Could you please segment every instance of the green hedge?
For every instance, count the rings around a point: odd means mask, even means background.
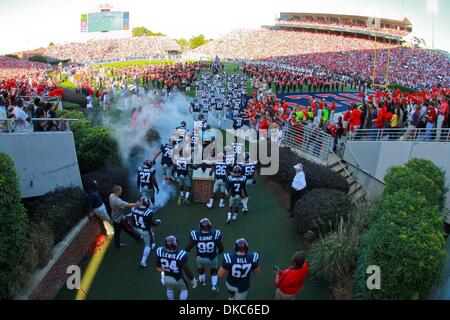
[[[78,187],[74,188],[59,188],[41,197],[29,200],[25,202],[30,216],[30,220],[37,225],[42,224],[46,224],[54,234],[54,239],[55,243],[60,242],[67,234],[85,215],[85,193]],[[39,230],[39,231],[36,237],[49,237],[47,230]]]
[[[407,166],[394,166],[389,169],[384,179],[385,181],[385,185],[384,194],[394,194],[402,190],[409,190],[411,195],[411,196],[418,195],[422,195],[427,199],[429,204],[436,205],[443,209],[445,196],[444,190],[434,183],[434,181],[425,175],[421,174],[421,172]]]
[[[360,243],[362,235],[372,222],[374,215],[374,205],[369,203],[363,206],[355,208],[351,213],[347,222],[342,219],[337,228],[313,243],[307,255],[307,260],[310,265],[310,270],[313,277],[333,283],[342,283],[348,281],[353,278],[353,274],[356,268],[357,264]]]
[[[77,111],[60,110],[57,114],[60,117],[70,119],[80,119],[79,121],[73,122],[70,125],[74,138],[80,172],[83,173],[99,170],[107,164],[120,164],[120,160],[117,142],[109,129],[99,126],[93,126],[86,118],[85,113]]]
[[[0,151],[0,299],[10,299],[14,297],[27,279],[28,275],[21,262],[26,250],[26,234],[28,227],[28,221],[25,209],[20,201],[21,196],[19,186],[19,179],[14,167],[14,161],[7,155]]]
[[[318,236],[326,234],[337,226],[341,219],[346,220],[351,209],[351,203],[347,194],[341,191],[329,189],[314,189],[303,196],[297,203],[294,212],[295,222],[299,233],[311,239],[317,238]]]
[[[376,218],[364,236],[360,248],[357,272],[357,292],[359,297],[365,299],[394,299],[398,300],[427,299],[431,288],[441,283],[441,273],[447,258],[443,228],[444,218],[440,211],[446,182],[442,180],[442,171],[430,162],[415,159],[403,167],[394,167],[389,170],[385,178],[386,184],[385,190],[377,205]],[[381,290],[368,290],[366,284],[367,275],[366,271],[368,267],[375,265],[381,268]],[[427,176],[433,175],[430,180]]]
[[[419,159],[413,159],[407,163],[406,167],[410,169],[417,174],[422,175],[433,181],[434,183],[439,189],[443,195],[441,201],[442,205],[445,201],[445,195],[448,191],[446,185],[445,175],[445,171],[437,167],[433,162],[429,160]]]

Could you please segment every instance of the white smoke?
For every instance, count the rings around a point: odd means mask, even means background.
[[[189,105],[191,99],[180,93],[176,93],[169,98],[161,99],[155,98],[152,94],[144,95],[130,99],[130,109],[134,107],[140,110],[137,117],[132,121],[131,111],[123,111],[119,120],[109,124],[113,130],[119,145],[119,150],[123,161],[130,173],[132,186],[136,186],[136,177],[137,167],[142,165],[143,161],[147,158],[152,159],[154,155],[159,149],[161,144],[167,143],[172,135],[174,129],[179,126],[182,121],[186,122],[188,128],[193,128],[193,124],[194,120],[189,111]],[[162,171],[160,157],[156,161],[157,179],[160,192],[155,196],[156,206],[161,208],[167,205],[170,199],[176,195],[176,189],[175,185],[168,185],[162,180],[161,175]],[[155,129],[159,134],[162,140],[153,142],[150,146],[146,139],[146,133],[150,128]],[[137,159],[137,164],[130,161],[129,156],[131,151],[138,146],[143,151]],[[124,102],[119,100],[115,107],[123,110]]]

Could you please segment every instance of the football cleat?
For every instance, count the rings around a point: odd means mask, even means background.
[[[186,198],[184,198],[183,202],[184,200],[184,205],[185,203],[188,207],[190,204],[190,203],[188,199]]]
[[[220,292],[217,286],[213,286],[212,289],[212,291],[216,293],[220,293]]]
[[[227,221],[227,225],[230,224],[231,220],[231,213],[228,213]]]
[[[147,268],[147,263],[143,262],[141,262],[140,265],[141,268]]]
[[[213,208],[213,204],[212,203],[208,203],[207,206],[210,210],[211,209]]]
[[[199,283],[203,286],[206,286],[207,285],[206,281],[203,281],[199,279]]]
[[[234,214],[233,217],[233,221],[236,222],[237,220],[237,214]]]

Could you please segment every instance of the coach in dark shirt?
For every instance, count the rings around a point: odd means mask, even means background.
[[[86,197],[86,202],[88,207],[88,211],[90,214],[90,216],[96,215],[103,221],[103,225],[107,235],[112,235],[112,221],[107,212],[106,207],[99,193],[98,189],[98,185],[96,179],[90,182],[88,189],[88,193]]]

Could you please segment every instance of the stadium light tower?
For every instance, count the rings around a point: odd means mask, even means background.
[[[439,11],[438,4],[438,0],[427,0],[427,11],[432,14],[433,25],[432,26],[432,48],[435,49],[435,16],[438,12]]]

